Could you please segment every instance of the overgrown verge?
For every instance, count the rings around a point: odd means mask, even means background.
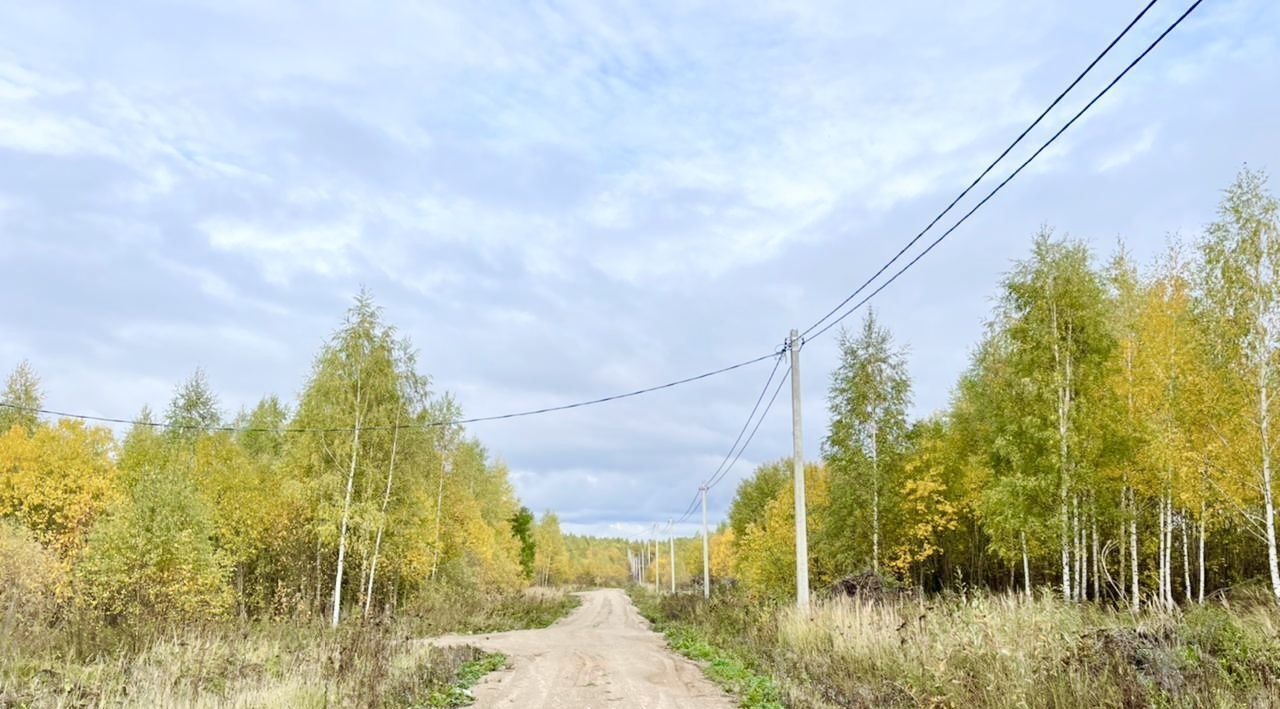
[[[698,624],[680,618],[684,615],[674,611],[670,604],[685,602],[691,596],[658,596],[644,589],[633,587],[629,593],[640,611],[653,625],[654,629],[664,634],[670,646],[683,655],[700,663],[707,676],[739,699],[740,706],[755,709],[770,709],[782,707],[779,690],[772,678],[755,670],[750,657],[709,642]]]
[[[317,620],[296,619],[251,623],[169,627],[116,627],[65,617],[43,627],[12,628],[0,638],[0,707],[19,706],[389,707],[462,706],[471,702],[469,689],[481,676],[502,666],[506,658],[467,646],[440,648],[413,640],[444,631],[475,632],[545,626],[577,604],[577,597],[549,592],[484,597],[439,596],[440,606],[420,604],[397,618],[347,623],[334,632]]]
[[[555,588],[535,587],[516,594],[479,594],[447,588],[423,595],[400,614],[418,635],[424,637],[450,633],[483,633],[546,627],[578,607],[581,602],[580,597]]]
[[[850,599],[818,599],[807,618],[788,606],[756,602],[729,590],[707,604],[698,595],[655,596],[643,591],[633,594],[642,610],[684,654],[706,661],[725,656],[775,683],[777,700],[794,707],[951,706],[1000,707],[1100,706],[1105,707],[1280,706],[1280,615],[1269,604],[1193,607],[1184,612],[1131,614],[1087,604],[1066,604],[1050,594],[1030,602],[1018,597],[986,595],[871,603]]]
[[[470,705],[475,699],[470,690],[483,676],[505,666],[507,658],[500,653],[483,653],[475,659],[464,662],[458,669],[454,680],[444,692],[432,693],[426,705],[434,707],[454,707]],[[403,706],[416,706],[410,697]],[[465,651],[474,649],[467,646],[463,648],[452,648]]]

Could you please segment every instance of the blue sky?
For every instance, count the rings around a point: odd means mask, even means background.
[[[229,412],[271,393],[295,397],[316,351],[362,284],[371,288],[389,320],[418,345],[422,367],[473,416],[550,405],[659,383],[764,353],[832,307],[943,207],[1140,9],[1139,2],[697,3],[319,3],[219,2],[7,3],[0,7],[0,279],[11,303],[0,312],[0,369],[28,358],[42,376],[49,407],[118,417],[165,405],[175,385],[202,365]],[[1001,275],[1042,225],[1091,241],[1104,254],[1122,237],[1141,258],[1154,254],[1171,232],[1193,240],[1241,163],[1280,171],[1280,5],[1266,0],[1209,0],[1089,115],[980,213],[874,303],[909,355],[917,413],[942,408],[988,313]],[[769,372],[763,364],[680,389],[588,409],[471,428],[511,467],[517,490],[534,509],[556,509],[570,531],[631,534],[681,512],[698,484],[721,460]],[[1056,127],[1186,7],[1164,0],[1047,124]],[[807,346],[803,366],[807,451],[815,455],[826,422],[824,392],[835,354],[830,336]],[[788,407],[779,404],[709,507],[721,517],[736,482],[757,462],[790,453]]]

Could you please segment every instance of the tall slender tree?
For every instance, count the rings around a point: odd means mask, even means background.
[[[1088,398],[1100,391],[1107,361],[1115,344],[1107,323],[1107,299],[1100,274],[1094,269],[1088,249],[1078,241],[1054,238],[1047,229],[1037,234],[1030,259],[1019,262],[1005,280],[1002,307],[1012,345],[1013,368],[1032,385],[1025,403],[1044,433],[1055,442],[1061,583],[1064,599],[1081,599],[1084,570],[1079,509],[1081,491],[1087,490],[1085,476],[1096,468],[1085,458],[1080,430],[1083,413],[1089,410]]]
[[[1266,564],[1273,595],[1280,603],[1280,561],[1277,557],[1273,450],[1277,435],[1277,388],[1280,377],[1280,232],[1277,221],[1279,209],[1276,198],[1268,192],[1265,173],[1244,168],[1223,195],[1217,218],[1207,229],[1200,245],[1204,265],[1200,287],[1205,304],[1206,323],[1214,343],[1224,418],[1244,419],[1252,424],[1244,442],[1253,453],[1249,466],[1255,470],[1265,544]],[[1231,459],[1223,461],[1225,468],[1238,470]]]
[[[894,345],[889,331],[877,322],[874,312],[868,311],[856,336],[842,331],[839,337],[840,362],[833,374],[828,395],[828,406],[831,416],[830,429],[823,446],[824,458],[831,477],[831,508],[828,518],[829,528],[821,532],[822,542],[832,550],[827,555],[830,561],[849,567],[864,562],[876,572],[880,569],[882,535],[886,510],[893,508],[907,444],[907,408],[910,402],[910,384],[903,350]],[[846,542],[860,536],[865,528],[869,543],[857,559],[844,553],[857,547]]]

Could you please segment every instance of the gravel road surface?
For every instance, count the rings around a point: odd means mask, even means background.
[[[533,709],[569,709],[637,708],[651,709],[726,708],[737,706],[733,700],[703,675],[698,665],[668,650],[662,636],[651,630],[624,592],[616,588],[579,593],[583,603],[573,612],[548,628],[476,635],[449,635],[430,641],[436,645],[468,644],[507,655],[509,668],[489,674],[473,688],[477,707],[517,707]]]

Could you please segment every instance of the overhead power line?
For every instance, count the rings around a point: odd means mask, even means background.
[[[713,479],[726,465],[746,433],[760,406],[764,399],[784,357],[784,352],[779,352],[771,371],[747,418],[721,463],[707,480]],[[682,521],[690,515],[698,503],[698,496],[695,492],[695,496],[678,520]],[[704,481],[704,485],[708,484]]]
[[[1157,46],[1204,1],[1196,0],[1171,24],[1082,108],[1012,172],[956,222],[887,280],[847,310],[808,337],[810,340],[819,337],[865,304],[892,283],[944,240],[998,193],[1051,145],[1104,96]]]
[[[1035,128],[1066,97],[1145,15],[1159,0],[1150,0],[1141,10],[1110,42],[1053,100],[990,164],[920,231],[912,238],[893,256],[843,300],[800,334],[805,337],[842,309],[888,269],[925,235],[965,197]]]
[[[708,489],[713,488],[722,481],[737,462],[754,437],[775,401],[779,393],[790,377],[789,369],[780,380],[751,432],[732,460],[721,473],[719,477],[708,484]]]
[[[732,459],[718,471],[719,475],[704,484],[708,491],[724,480],[727,475],[732,469],[755,436],[777,398],[779,393],[790,377],[790,369],[783,372],[783,375],[774,388],[772,394],[764,407],[747,437],[737,449],[736,454],[731,448]],[[697,502],[697,495],[690,507],[677,521],[682,521],[692,514]],[[748,424],[752,421],[748,418]]]
[[[1203,0],[1196,0],[1172,23],[1082,108],[1031,155],[955,223],[881,285],[830,322],[823,324],[850,302],[889,268],[930,230],[1025,138],[1135,25],[1155,4],[1157,0],[1151,0],[1085,69],[988,166],[920,232],[907,243],[904,247],[845,299],[802,333],[802,341],[819,337],[858,309],[883,290],[934,248],[991,199],[1088,111],[1156,47],[1200,5]],[[746,440],[733,456],[732,462],[722,464],[704,486],[708,489],[719,483],[736,462],[752,439],[790,374],[789,369],[784,375]],[[679,521],[683,521],[695,509],[698,499],[697,494]]]
[[[585,407],[620,400],[675,387],[705,379],[754,364],[780,355],[780,351],[776,351],[731,365],[692,376],[632,391],[566,404],[494,415],[430,421],[426,422],[353,427],[280,427],[204,426],[91,415],[40,408],[22,406],[0,401],[0,407],[31,413],[96,422],[133,425],[165,429],[219,432],[306,433],[325,433],[442,427],[525,417]]]

